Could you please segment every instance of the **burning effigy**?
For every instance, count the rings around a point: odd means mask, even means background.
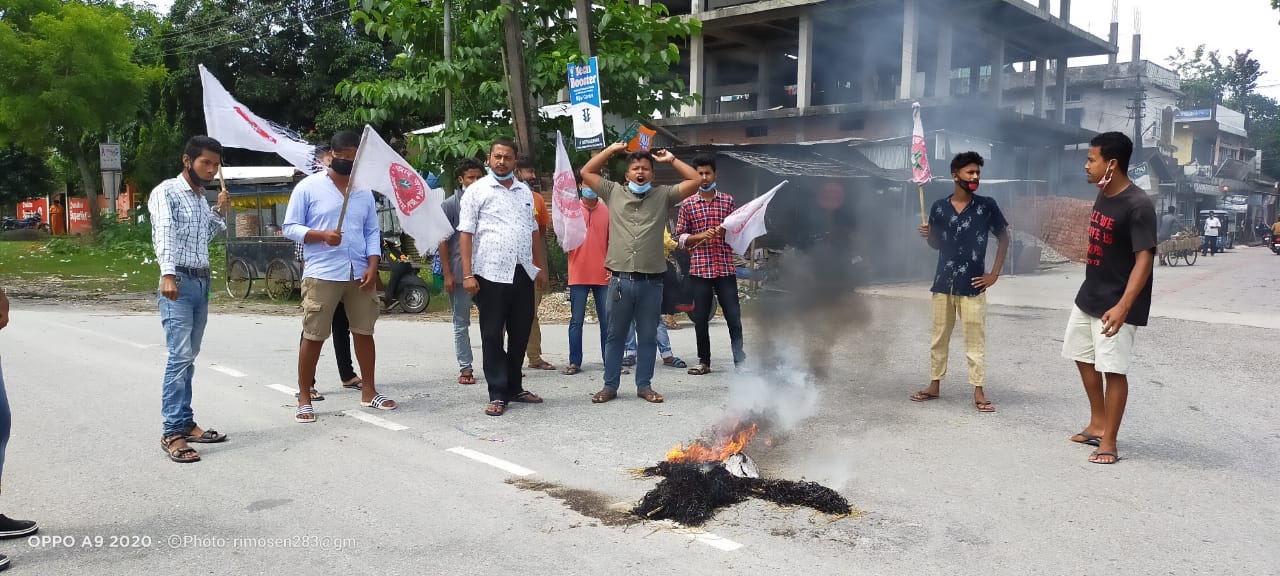
[[[699,526],[712,518],[719,509],[753,498],[769,501],[782,506],[803,506],[834,516],[850,515],[852,509],[848,501],[834,490],[813,482],[769,479],[761,478],[756,465],[743,451],[757,434],[758,426],[751,422],[736,422],[730,426],[712,430],[713,440],[696,440],[688,446],[677,444],[658,465],[637,471],[642,476],[660,476],[664,478],[643,497],[632,513],[640,518],[656,520],[667,519],[689,526]]]

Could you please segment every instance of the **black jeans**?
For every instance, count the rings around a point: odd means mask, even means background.
[[[713,295],[717,301],[728,326],[734,363],[737,364],[745,360],[740,304],[736,276],[712,278],[691,277],[694,299],[694,309],[692,314],[697,342],[697,352],[700,364],[711,366],[711,349],[709,329],[710,315]]]
[[[344,305],[340,301],[335,310],[332,325],[332,339],[336,362],[342,382],[347,382],[357,377],[353,365],[350,338],[349,320],[346,314]],[[311,386],[315,386],[314,378]]]
[[[508,401],[513,397],[523,392],[521,366],[531,330],[534,314],[534,284],[522,267],[517,266],[512,284],[493,282],[477,275],[480,291],[473,297],[478,309],[483,354],[482,363],[484,376],[488,385],[490,400]],[[504,349],[504,334],[508,340]]]

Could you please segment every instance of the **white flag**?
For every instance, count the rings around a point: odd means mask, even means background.
[[[721,227],[725,229],[725,241],[739,254],[745,255],[749,248],[752,241],[767,232],[765,218],[768,205],[780,188],[789,182],[784,180],[764,195],[740,207],[724,219]]]
[[[414,238],[416,245],[425,250],[436,246],[451,235],[453,230],[441,207],[444,197],[444,189],[430,189],[421,176],[367,124],[362,135],[350,180],[349,189],[379,191],[388,197],[395,206],[400,224],[404,231]]]
[[[203,104],[208,136],[218,140],[223,146],[276,153],[302,172],[312,175],[322,170],[315,157],[315,147],[282,127],[258,116],[233,98],[215,77],[201,63],[199,67],[203,88]]]
[[[562,248],[567,253],[582,245],[585,241],[587,233],[583,210],[578,198],[576,183],[561,133],[557,130],[555,165],[553,189],[553,227]]]

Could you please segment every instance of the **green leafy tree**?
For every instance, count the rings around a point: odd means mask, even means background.
[[[504,68],[502,22],[509,8],[494,0],[453,0],[452,62],[443,60],[443,3],[412,0],[352,0],[354,21],[369,35],[389,41],[400,49],[387,77],[366,81],[350,81],[339,84],[338,92],[362,104],[359,117],[393,138],[417,128],[444,123],[443,94],[448,89],[453,97],[453,122],[436,133],[411,136],[405,147],[416,152],[420,165],[447,168],[458,159],[482,154],[493,137],[513,134]],[[701,29],[699,21],[669,18],[665,5],[644,6],[620,0],[594,4],[593,17],[606,113],[631,120],[647,120],[658,114],[669,114],[697,98],[689,95],[683,81],[671,72],[679,63],[678,41]],[[519,3],[530,98],[533,103],[558,103],[561,91],[566,89],[566,72],[569,62],[586,62],[578,46],[577,25],[571,0]],[[553,119],[538,117],[536,130],[545,136],[557,130],[571,134],[571,119],[564,117]],[[545,166],[550,166],[553,139],[543,137],[535,154]]]
[[[0,149],[0,205],[7,207],[29,197],[42,197],[54,190],[54,178],[46,154],[33,153],[21,148],[11,145]]]
[[[1226,83],[1226,67],[1222,62],[1218,51],[1208,51],[1203,43],[1189,52],[1182,48],[1177,48],[1174,55],[1166,59],[1181,80],[1181,89],[1184,95],[1179,102],[1179,106],[1184,109],[1208,108],[1223,101]]]
[[[53,148],[76,163],[85,196],[91,199],[97,195],[96,145],[106,130],[133,120],[149,88],[164,77],[163,68],[135,63],[134,22],[114,4],[28,0],[0,0],[0,86],[0,143],[14,144],[31,151]]]

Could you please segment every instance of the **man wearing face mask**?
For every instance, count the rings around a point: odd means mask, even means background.
[[[626,143],[615,143],[593,157],[580,171],[584,185],[594,190],[610,211],[610,235],[605,265],[612,273],[607,294],[609,330],[606,341],[604,387],[591,398],[594,403],[601,403],[616,399],[621,377],[623,350],[631,324],[636,323],[638,343],[636,373],[637,395],[651,403],[663,402],[663,397],[651,388],[651,380],[655,368],[657,320],[660,316],[666,267],[663,238],[672,207],[696,192],[701,180],[693,167],[677,159],[666,149],[652,154],[641,151],[627,155],[626,186],[602,178],[601,171],[613,155],[626,149]],[[683,181],[673,186],[653,186],[655,161],[671,164]]]
[[[994,199],[976,194],[984,161],[978,153],[970,151],[959,154],[950,163],[954,186],[953,194],[934,203],[930,209],[927,224],[919,227],[920,234],[939,254],[932,291],[932,332],[930,354],[930,384],[910,397],[915,402],[925,402],[939,397],[941,380],[945,377],[948,364],[950,339],[958,316],[962,327],[975,408],[982,413],[994,412],[995,408],[985,395],[985,325],[987,306],[985,291],[997,282],[1010,241],[1008,223]],[[990,235],[998,237],[998,247],[992,272],[987,273],[984,264]]]
[[[597,194],[589,188],[582,187],[580,200],[586,225],[586,238],[582,245],[568,253],[568,270],[571,310],[571,318],[568,331],[569,345],[569,364],[563,372],[566,376],[580,373],[583,362],[583,329],[588,295],[593,298],[599,323],[601,355],[605,351],[608,327],[607,298],[607,286],[609,282],[609,273],[605,266],[609,237],[609,209],[601,203]]]
[[[222,148],[219,142],[206,136],[195,136],[187,142],[183,159],[184,173],[163,182],[152,191],[148,203],[152,226],[152,238],[161,275],[158,303],[168,351],[161,401],[163,421],[162,448],[172,461],[180,463],[198,462],[201,455],[188,443],[216,443],[226,439],[226,435],[196,425],[191,407],[193,375],[207,320],[210,285],[210,267],[208,246],[214,237],[226,231],[224,216],[231,200],[225,190],[219,194],[216,211],[210,207],[204,196],[204,187],[216,177],[220,168]]]
[[[309,176],[294,186],[285,215],[283,235],[304,245],[304,266],[302,285],[303,335],[298,358],[298,384],[300,395],[294,421],[301,423],[316,422],[310,391],[323,343],[330,335],[337,305],[342,304],[348,319],[361,379],[361,406],[383,410],[396,409],[398,403],[377,392],[375,380],[375,356],[374,327],[381,309],[376,290],[381,249],[381,235],[373,194],[367,190],[347,190],[361,136],[358,132],[344,131],[334,135],[330,143],[332,158],[326,171]]]
[[[1065,332],[1062,355],[1077,364],[1090,406],[1090,418],[1087,426],[1069,440],[1099,447],[1088,457],[1091,463],[1112,464],[1118,461],[1117,436],[1126,405],[1128,386],[1127,375],[1131,366],[1137,326],[1147,326],[1152,294],[1152,276],[1157,240],[1157,224],[1154,206],[1146,192],[1131,182],[1126,175],[1134,146],[1128,136],[1117,131],[1097,135],[1091,140],[1085,168],[1088,180],[1099,188],[1090,220],[1088,255],[1084,280],[1078,293]]]

